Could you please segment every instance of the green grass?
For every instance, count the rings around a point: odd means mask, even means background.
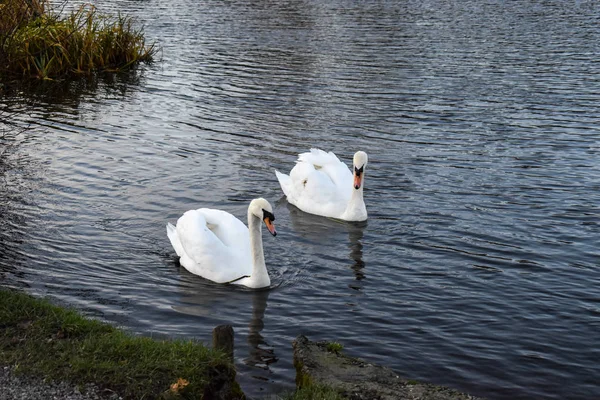
[[[341,400],[345,398],[335,390],[325,386],[315,385],[309,385],[299,389],[294,393],[283,397],[284,400]]]
[[[232,399],[243,394],[235,381],[235,369],[223,353],[210,349],[198,342],[177,340],[167,341],[129,335],[107,324],[84,318],[75,311],[54,306],[47,301],[34,298],[22,293],[0,289],[0,365],[12,365],[17,371],[55,380],[64,380],[77,384],[93,383],[102,388],[107,388],[129,399],[180,398],[201,399],[206,390],[219,386],[222,381],[232,382]],[[185,386],[176,393],[169,388],[182,378]]]
[[[0,78],[34,78],[49,80],[76,75],[83,75],[106,71],[113,72],[127,69],[140,63],[152,61],[157,49],[154,44],[146,45],[143,31],[135,27],[134,21],[131,17],[120,15],[114,17],[100,14],[93,5],[83,5],[77,10],[66,16],[51,11],[46,0],[0,0]]]
[[[328,342],[326,346],[327,351],[338,354],[342,349],[343,351],[343,345],[339,343],[335,342]]]

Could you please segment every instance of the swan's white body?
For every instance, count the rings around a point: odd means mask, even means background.
[[[275,171],[278,180],[289,203],[308,213],[349,221],[363,221],[367,219],[367,212],[363,197],[363,175],[367,162],[367,154],[361,151],[357,152],[354,157],[354,165],[355,173],[351,172],[345,164],[339,160],[333,152],[327,152],[317,149],[311,149],[310,152],[300,154],[296,164],[288,175]],[[358,179],[356,172],[359,168]],[[355,187],[358,181],[358,188]]]
[[[270,279],[265,263],[262,243],[261,228],[261,220],[265,211],[272,215],[272,209],[269,203],[263,199],[255,199],[250,204],[248,211],[248,229],[239,219],[224,211],[205,208],[187,211],[178,219],[176,227],[167,222],[167,234],[173,247],[180,259],[180,264],[192,273],[218,283],[231,283],[254,288],[270,286]],[[272,224],[267,224],[270,232],[275,235],[275,230]]]

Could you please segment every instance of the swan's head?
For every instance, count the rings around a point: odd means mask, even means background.
[[[365,169],[368,162],[368,158],[367,154],[363,151],[359,151],[355,153],[353,160],[354,170],[353,172],[354,176],[354,187],[356,190],[360,189],[363,183]]]
[[[274,236],[276,236],[276,230],[274,224],[275,217],[273,213],[273,210],[269,202],[263,198],[258,198],[251,201],[249,208],[249,212],[258,218],[263,220],[269,232]]]

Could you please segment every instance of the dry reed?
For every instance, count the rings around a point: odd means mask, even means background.
[[[131,17],[120,15],[113,17],[99,14],[93,5],[85,4],[65,17],[58,13],[50,11],[46,0],[0,0],[0,78],[11,78],[18,76],[25,78],[52,79],[62,78],[71,75],[90,74],[103,71],[117,71],[128,68],[139,63],[152,61],[157,49],[154,44],[146,45],[143,31],[134,26],[134,21]]]

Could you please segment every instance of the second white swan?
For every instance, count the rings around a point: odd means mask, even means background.
[[[310,152],[300,154],[296,164],[288,175],[275,171],[277,178],[288,201],[303,211],[313,214],[349,221],[363,221],[367,219],[367,212],[363,197],[364,177],[368,159],[367,154],[363,151],[356,152],[353,159],[353,172],[331,152],[327,152],[317,149],[311,149]]]
[[[180,264],[192,273],[218,283],[229,283],[243,285],[252,288],[262,288],[270,285],[270,279],[265,263],[261,230],[261,219],[272,235],[276,235],[273,210],[269,202],[262,198],[253,199],[248,208],[248,229],[241,221],[231,214],[221,210],[204,208],[187,211],[178,220],[176,226],[167,223],[167,234],[173,247],[180,259]]]

